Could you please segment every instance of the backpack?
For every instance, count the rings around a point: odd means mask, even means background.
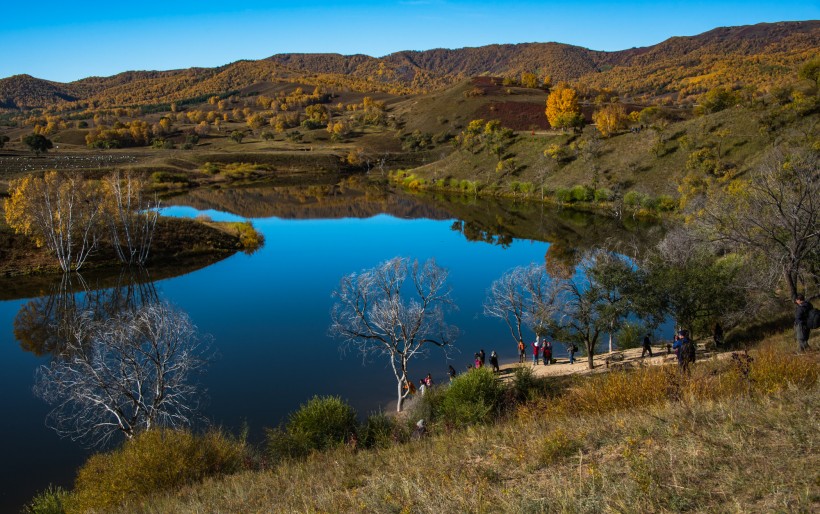
[[[808,313],[807,318],[807,322],[806,324],[808,329],[816,329],[820,328],[820,312],[817,308],[812,308]]]

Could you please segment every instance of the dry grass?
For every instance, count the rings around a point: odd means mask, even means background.
[[[794,356],[789,336],[770,338],[759,351],[752,352],[753,361],[747,369],[731,360],[698,363],[690,379],[660,368],[574,379],[574,385],[550,401],[529,405],[501,423],[433,435],[422,440],[378,450],[354,451],[347,448],[312,455],[309,459],[261,472],[244,472],[186,488],[173,495],[152,497],[126,507],[123,511],[148,513],[263,512],[765,512],[777,511],[810,512],[820,508],[817,400],[818,354]]]

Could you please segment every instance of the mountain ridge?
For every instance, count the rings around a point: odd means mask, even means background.
[[[550,76],[553,82],[570,81],[598,88],[606,87],[628,94],[645,94],[648,90],[658,96],[686,90],[692,80],[712,72],[708,67],[719,69],[719,80],[706,80],[706,86],[722,81],[731,85],[763,85],[774,82],[797,63],[818,52],[820,45],[820,20],[809,20],[716,28],[694,36],[674,36],[654,45],[608,52],[555,42],[498,44],[453,49],[405,50],[378,57],[363,54],[305,53],[276,54],[260,60],[241,60],[211,68],[196,67],[176,70],[130,70],[108,77],[88,77],[64,84],[20,74],[0,80],[0,108],[11,109],[45,108],[63,102],[91,102],[102,106],[135,105],[175,101],[198,96],[242,89],[264,81],[300,81],[366,91],[387,91],[397,94],[411,94],[441,89],[467,77],[484,75],[517,76],[524,72],[533,72],[541,77]],[[755,74],[753,80],[738,77],[738,71]]]

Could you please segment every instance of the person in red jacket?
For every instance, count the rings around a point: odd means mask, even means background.
[[[532,344],[533,350],[533,365],[537,365],[539,356],[541,349],[541,345],[537,336],[535,340]]]

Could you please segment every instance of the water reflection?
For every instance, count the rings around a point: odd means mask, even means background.
[[[23,350],[31,352],[38,356],[60,354],[64,349],[64,342],[70,337],[73,324],[81,313],[85,313],[93,319],[100,320],[110,318],[125,310],[133,310],[141,306],[158,303],[159,297],[148,271],[140,267],[126,267],[121,270],[112,287],[93,289],[79,272],[63,274],[60,280],[50,285],[46,294],[33,299],[22,305],[13,322],[14,335]]]
[[[209,339],[200,335],[187,314],[162,302],[145,269],[124,269],[115,288],[90,290],[81,275],[66,275],[50,294],[23,304],[15,320],[15,335],[23,348],[38,355],[50,355],[50,361],[36,369],[34,393],[53,407],[47,418],[47,424],[59,434],[93,447],[104,445],[117,433],[129,438],[138,432],[155,426],[178,427],[191,425],[197,418],[202,394],[195,377],[205,369],[209,352]]]

